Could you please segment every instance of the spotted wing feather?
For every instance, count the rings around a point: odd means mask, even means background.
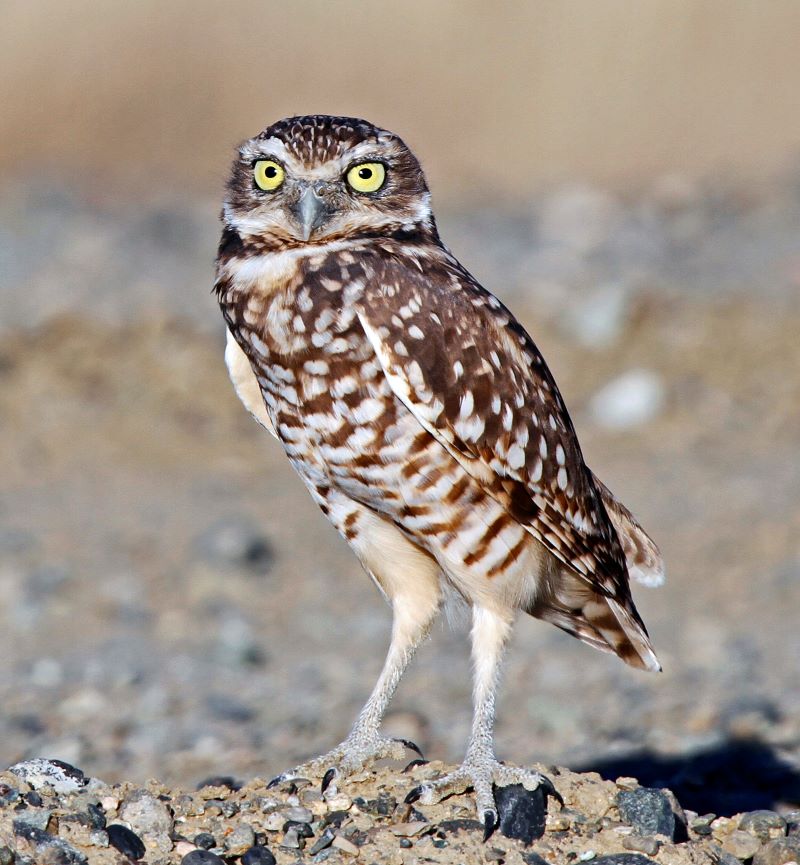
[[[624,553],[593,476],[584,463],[575,433],[555,381],[532,340],[509,311],[455,264],[437,263],[438,272],[414,270],[389,260],[369,282],[359,309],[360,319],[396,395],[471,474],[483,484],[551,553],[600,594],[610,597],[628,596]]]

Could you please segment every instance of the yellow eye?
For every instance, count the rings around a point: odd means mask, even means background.
[[[270,191],[277,189],[283,182],[285,178],[285,172],[282,166],[275,162],[270,160],[259,160],[254,167],[254,179],[256,184],[261,190]]]
[[[386,172],[384,165],[380,163],[372,162],[359,164],[355,166],[348,171],[346,177],[348,183],[356,192],[365,193],[370,193],[379,190],[385,182]]]

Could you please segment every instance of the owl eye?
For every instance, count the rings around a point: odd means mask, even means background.
[[[386,170],[384,164],[374,162],[360,164],[353,167],[347,172],[346,179],[351,188],[357,192],[364,193],[369,193],[377,191],[383,186],[386,176]]]
[[[285,172],[282,166],[275,162],[270,160],[261,160],[256,162],[253,170],[255,183],[262,191],[272,191],[278,188],[283,182],[285,178]]]

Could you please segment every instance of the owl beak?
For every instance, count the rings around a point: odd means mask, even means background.
[[[321,198],[313,187],[309,186],[302,193],[298,201],[292,208],[295,217],[300,227],[303,240],[307,241],[315,229],[326,221],[330,212],[327,203]]]

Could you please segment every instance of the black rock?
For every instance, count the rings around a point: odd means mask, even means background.
[[[525,865],[551,865],[545,859],[535,852],[531,852],[529,853],[523,853],[522,858]]]
[[[36,844],[46,844],[54,840],[55,836],[26,822],[19,820],[14,820],[12,824],[15,835]]]
[[[284,823],[283,828],[284,833],[294,830],[295,833],[298,838],[311,838],[314,834],[311,826],[309,823],[299,821],[289,820]]]
[[[107,821],[103,809],[94,803],[90,803],[87,807],[88,822],[91,827],[95,829],[105,829]]]
[[[271,544],[262,531],[253,521],[245,517],[231,517],[221,520],[207,529],[196,541],[196,547],[201,556],[212,563],[232,566],[248,570],[259,575],[265,573],[274,560],[274,552]]]
[[[194,850],[184,856],[181,861],[181,865],[224,865],[223,860],[215,854],[207,850]]]
[[[522,785],[516,784],[503,787],[494,787],[495,800],[498,811],[498,830],[507,837],[518,839],[528,844],[544,835],[547,805],[547,792],[542,785],[531,792]]]
[[[144,843],[138,835],[128,828],[120,824],[111,824],[106,827],[106,831],[111,845],[124,855],[130,859],[136,861],[140,859],[145,855],[146,849]]]
[[[650,835],[659,834],[667,836],[670,840],[675,840],[678,835],[678,822],[672,808],[671,800],[663,791],[649,788],[638,788],[630,791],[621,791],[617,797],[617,803],[622,820],[636,829],[637,833],[641,835]]]
[[[463,818],[443,821],[436,825],[436,829],[448,833],[456,833],[460,831],[474,831],[483,832],[484,828],[483,824],[476,820]]]
[[[657,865],[654,859],[638,854],[632,853],[624,853],[622,854],[615,854],[599,857],[592,860],[592,865]]]
[[[326,828],[308,852],[313,856],[330,847],[336,835],[332,828]]]
[[[275,865],[277,859],[267,847],[260,845],[254,845],[244,853],[240,861],[240,865]]]
[[[216,846],[216,841],[213,835],[207,832],[203,832],[196,835],[193,840],[193,843],[199,848],[207,850]]]
[[[410,849],[413,845],[412,841],[408,838],[401,838],[399,841],[399,847],[406,849]]]
[[[25,800],[27,804],[36,807],[42,806],[43,802],[42,798],[36,791],[31,791],[25,794]]]
[[[196,790],[200,790],[206,787],[225,787],[234,792],[239,791],[243,787],[241,783],[231,776],[211,776],[198,783]]]

